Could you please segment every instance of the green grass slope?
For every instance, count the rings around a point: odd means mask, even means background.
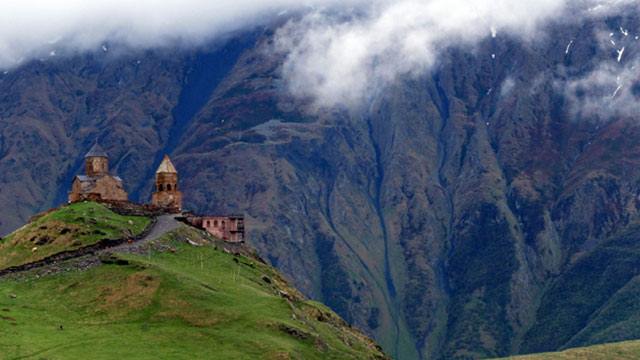
[[[360,359],[383,358],[383,354],[371,340],[349,326],[334,313],[323,305],[303,299],[297,291],[289,286],[274,269],[252,258],[231,254],[214,246],[212,238],[196,229],[183,226],[137,251],[103,256],[101,264],[84,270],[77,269],[40,277],[30,273],[0,279],[0,359],[112,359],[116,358],[139,359]]]
[[[93,244],[103,239],[117,239],[142,233],[150,222],[149,218],[136,216],[122,216],[115,213],[100,204],[92,202],[83,202],[69,205],[44,214],[33,221],[17,230],[0,241],[0,270],[13,266],[36,261],[66,250],[71,250]]]
[[[525,353],[538,353],[585,346],[631,340],[640,338],[640,306],[637,300],[640,293],[640,225],[633,224],[570,264],[547,288],[536,314],[536,322],[525,336],[525,343],[521,350]]]
[[[513,357],[507,359],[520,360],[570,360],[587,359],[591,360],[630,359],[640,359],[640,341],[627,341],[622,342],[570,349],[560,352],[556,352],[536,354]]]

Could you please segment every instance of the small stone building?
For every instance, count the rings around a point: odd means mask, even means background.
[[[213,235],[223,240],[233,242],[242,242],[245,238],[244,215],[233,215],[231,216],[205,216],[201,218],[202,224],[201,222],[201,227]]]
[[[109,174],[109,160],[107,155],[101,147],[96,143],[85,156],[85,175],[78,175],[74,177],[69,195],[68,202],[76,202],[85,200],[102,201],[128,201],[128,194],[124,189],[122,180],[118,177]]]
[[[177,211],[178,212],[182,210],[182,194],[178,189],[178,173],[167,154],[165,155],[156,172],[156,190],[152,195],[152,205],[158,207]]]

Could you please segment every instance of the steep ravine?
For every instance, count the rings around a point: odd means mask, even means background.
[[[373,180],[373,194],[371,198],[380,227],[380,231],[383,242],[384,250],[384,280],[386,287],[386,292],[388,295],[388,300],[391,305],[391,314],[393,319],[395,330],[394,348],[399,349],[399,344],[400,328],[399,321],[398,302],[396,290],[391,269],[391,263],[389,259],[389,236],[387,230],[387,226],[382,203],[382,195],[384,180],[384,165],[383,154],[379,143],[376,139],[376,132],[370,118],[366,120],[368,129],[369,140],[371,142],[374,154],[375,170],[375,177]]]
[[[437,178],[437,187],[441,190],[447,206],[448,220],[444,225],[444,231],[445,237],[444,241],[445,255],[438,260],[436,269],[439,291],[443,297],[441,306],[445,308],[449,307],[449,298],[451,291],[449,280],[448,260],[451,256],[453,249],[452,235],[454,230],[455,208],[452,192],[446,179],[445,168],[449,159],[447,129],[450,119],[450,105],[448,97],[437,76],[433,76],[432,80],[437,90],[438,99],[435,102],[440,118],[440,125],[437,136],[438,161]],[[423,343],[418,347],[421,357],[425,358],[425,351],[428,351],[430,357],[437,356],[442,350],[446,341],[445,336],[439,335],[432,344],[431,350]],[[448,324],[441,323],[436,325],[441,328],[443,333],[446,334]]]

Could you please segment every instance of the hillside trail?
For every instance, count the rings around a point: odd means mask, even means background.
[[[126,252],[130,251],[134,248],[139,248],[143,245],[162,236],[167,233],[172,231],[185,224],[175,218],[181,215],[178,214],[169,214],[165,215],[157,216],[156,220],[148,234],[141,239],[130,243],[126,243],[111,247],[106,248],[100,251],[100,253],[113,252]]]
[[[8,275],[20,273],[25,271],[36,270],[40,269],[46,273],[54,273],[62,270],[61,263],[73,260],[77,260],[77,264],[73,267],[84,268],[92,266],[100,262],[99,255],[117,252],[138,252],[145,247],[144,245],[185,224],[175,219],[181,214],[169,214],[156,217],[146,235],[139,239],[129,242],[119,243],[115,245],[99,244],[57,254],[51,256],[37,261],[6,269],[0,270],[0,278]]]

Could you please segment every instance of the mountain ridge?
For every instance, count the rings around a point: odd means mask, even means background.
[[[633,267],[614,268],[629,282],[604,291],[576,313],[567,312],[568,319],[583,327],[553,339],[537,330],[554,323],[549,315],[555,299],[575,281],[583,281],[577,268],[596,255],[611,263],[624,257],[604,246],[638,221],[640,131],[635,116],[575,115],[572,100],[557,84],[579,80],[596,70],[603,61],[617,61],[614,52],[600,49],[600,32],[623,26],[635,34],[640,26],[634,14],[581,23],[551,24],[546,38],[527,42],[505,36],[485,40],[472,51],[457,46],[444,51],[435,68],[426,75],[400,78],[365,105],[366,114],[342,107],[314,113],[306,101],[289,95],[279,69],[284,57],[272,51],[273,29],[246,36],[257,41],[242,50],[202,107],[197,108],[170,155],[182,176],[186,207],[203,212],[245,212],[250,226],[249,240],[269,262],[288,275],[302,292],[324,302],[357,327],[374,336],[390,354],[400,359],[504,356],[525,351],[556,350],[565,346],[627,339],[637,334],[631,322],[617,335],[603,330],[587,316],[604,305],[626,286],[631,295],[636,274]],[[52,63],[35,61],[0,78],[0,170],[0,198],[6,209],[0,227],[6,232],[34,212],[54,204],[52,195],[67,187],[65,176],[78,172],[77,155],[96,137],[113,157],[116,170],[142,197],[151,184],[146,176],[171,137],[178,101],[194,52],[148,51],[104,61],[89,55]],[[608,325],[623,310],[618,304],[598,321]],[[634,58],[637,50],[629,46],[620,66]],[[619,240],[622,248],[634,250],[630,243]]]

